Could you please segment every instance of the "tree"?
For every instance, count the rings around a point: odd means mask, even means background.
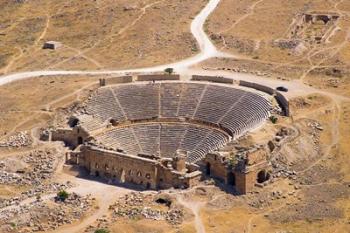
[[[275,116],[270,116],[270,121],[274,124],[276,124],[278,120],[279,119]]]
[[[105,229],[97,229],[97,231],[96,229],[94,233],[109,233],[109,231]]]
[[[174,69],[172,68],[166,68],[164,71],[170,75],[174,72]]]
[[[69,193],[64,190],[62,190],[58,192],[56,198],[56,200],[64,202],[69,196]]]

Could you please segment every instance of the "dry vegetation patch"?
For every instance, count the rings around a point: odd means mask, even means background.
[[[54,103],[59,99],[63,98],[60,104],[61,107],[68,104],[72,101],[69,97],[74,96],[75,100],[77,96],[74,91],[78,90],[91,83],[96,82],[96,78],[81,76],[83,77],[56,77],[34,78],[8,84],[0,87],[0,137],[6,136],[5,134],[17,131],[28,129],[35,124],[42,122],[46,122],[53,117],[52,113],[46,109],[48,105],[50,108],[50,103]]]
[[[348,86],[349,68],[350,68],[348,35],[349,21],[349,10],[345,1],[311,1],[299,0],[295,1],[281,0],[231,1],[223,0],[207,22],[206,28],[212,40],[221,50],[235,54],[237,59],[212,59],[203,63],[205,67],[219,69],[231,69],[236,71],[262,74],[263,76],[285,79],[296,79],[300,78],[305,82],[316,87],[325,88],[335,92],[340,91],[345,94]],[[323,21],[328,14],[333,19]],[[315,18],[311,21],[307,21],[309,16]]]
[[[12,1],[4,1],[0,3],[5,14],[0,20],[0,72],[10,72],[27,70],[54,69],[95,69],[106,68],[110,69],[140,67],[166,63],[188,57],[198,52],[197,44],[190,32],[190,24],[193,18],[205,5],[207,1],[199,0],[186,0],[176,1],[172,0],[122,1],[101,0],[97,1],[67,1],[63,0],[55,1],[38,0],[18,2]],[[62,42],[63,47],[54,51],[42,48],[44,42],[52,40]]]

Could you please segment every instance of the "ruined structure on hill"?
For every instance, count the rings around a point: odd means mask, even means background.
[[[52,131],[52,140],[61,140],[75,150],[66,157],[68,161],[86,168],[93,176],[101,176],[114,183],[133,183],[148,189],[185,188],[195,185],[202,179],[208,176],[214,177],[235,188],[238,193],[245,193],[251,191],[256,182],[263,182],[268,179],[268,172],[269,166],[266,151],[260,148],[254,151],[248,151],[244,156],[227,158],[217,151],[231,141],[236,139],[246,132],[263,124],[270,115],[272,104],[266,96],[255,91],[237,86],[224,84],[217,84],[206,82],[183,82],[177,81],[124,83],[125,79],[122,84],[108,85],[108,81],[103,83],[88,100],[83,103],[80,112],[72,115],[66,128]]]

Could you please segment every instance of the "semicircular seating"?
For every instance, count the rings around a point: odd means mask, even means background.
[[[112,119],[118,123],[129,122],[136,122],[134,124],[114,128],[98,135],[96,139],[107,148],[123,150],[127,153],[135,154],[142,153],[165,157],[172,157],[177,149],[182,149],[188,151],[188,161],[194,162],[200,160],[205,154],[222,146],[228,141],[229,137],[223,132],[229,132],[231,137],[235,138],[247,131],[260,125],[270,115],[271,103],[266,98],[256,93],[230,86],[191,82],[174,82],[166,83],[146,84],[142,83],[110,86],[99,88],[96,92],[85,104],[86,113],[99,119],[99,123]],[[172,123],[151,121],[155,119],[186,119],[185,122]]]

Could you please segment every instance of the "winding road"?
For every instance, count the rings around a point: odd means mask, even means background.
[[[78,71],[56,70],[44,70],[27,72],[15,73],[7,75],[0,76],[0,86],[8,83],[20,80],[25,79],[36,77],[59,75],[95,75],[114,74],[137,73],[144,73],[164,71],[165,68],[172,67],[176,72],[181,73],[185,73],[192,66],[210,58],[217,57],[235,57],[232,55],[226,54],[218,51],[206,34],[203,29],[203,25],[210,14],[214,11],[218,4],[219,4],[220,0],[210,0],[206,6],[194,19],[191,24],[191,31],[198,44],[200,49],[200,53],[192,57],[173,63],[152,67],[134,69],[118,70],[110,70],[88,71]]]
[[[45,70],[25,72],[14,73],[6,75],[0,76],[0,86],[16,81],[30,78],[60,75],[66,76],[79,75],[88,75],[92,76],[97,75],[108,75],[119,74],[121,75],[135,73],[142,73],[163,72],[165,68],[172,67],[178,73],[186,77],[188,77],[194,74],[209,75],[218,75],[237,80],[244,80],[266,85],[274,88],[278,86],[286,86],[290,91],[285,95],[289,98],[312,93],[317,93],[324,94],[333,98],[350,101],[350,98],[319,90],[306,85],[300,80],[285,81],[281,80],[276,80],[255,75],[214,70],[212,71],[195,68],[193,66],[208,59],[218,57],[236,58],[236,56],[221,52],[217,49],[206,34],[203,28],[204,24],[209,16],[217,7],[221,0],[209,0],[207,5],[202,10],[194,19],[191,24],[191,31],[199,46],[201,52],[192,57],[173,63],[150,67],[132,69],[118,70],[93,70],[89,71],[71,70]]]

